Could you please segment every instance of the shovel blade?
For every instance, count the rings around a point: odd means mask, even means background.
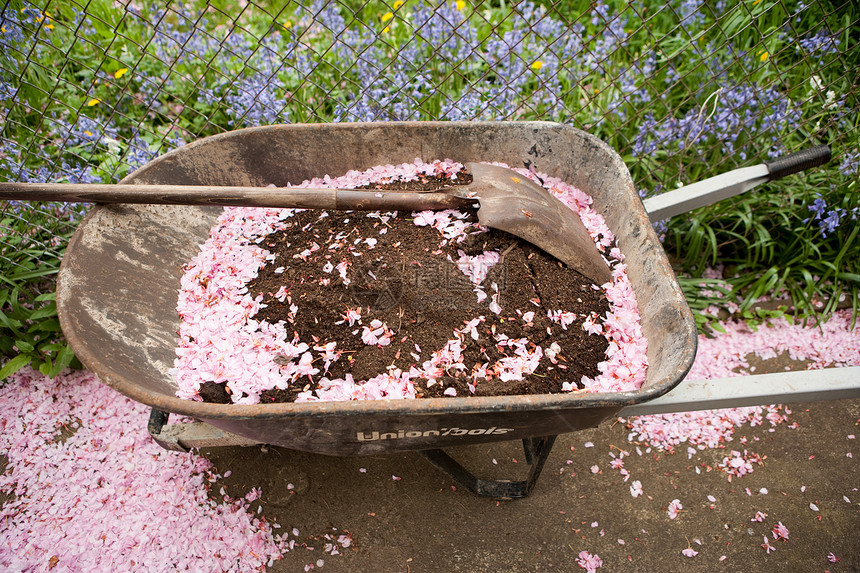
[[[510,169],[479,163],[469,163],[467,167],[473,176],[473,181],[468,187],[470,197],[478,199],[480,206],[478,212],[479,222],[488,227],[503,230],[529,242],[550,254],[599,285],[611,281],[610,268],[600,253],[578,214],[551,194],[548,190]]]

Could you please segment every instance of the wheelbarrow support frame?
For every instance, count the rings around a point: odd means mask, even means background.
[[[860,366],[851,367],[752,375],[705,380],[685,380],[670,393],[650,401],[624,408],[617,414],[622,417],[761,405],[789,402],[805,402],[860,398]],[[472,493],[497,499],[514,499],[529,496],[542,470],[557,437],[557,435],[522,439],[527,467],[526,480],[505,479],[495,480],[480,478],[465,468],[443,449],[437,448],[418,451],[422,457]],[[154,440],[165,449],[181,451],[207,447],[260,445],[260,443],[219,429],[202,422],[167,424],[169,414],[152,408],[148,429]]]

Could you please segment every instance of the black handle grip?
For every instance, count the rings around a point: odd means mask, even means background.
[[[822,145],[816,147],[805,149],[774,160],[775,161],[765,163],[769,170],[769,180],[773,181],[805,170],[814,167],[823,165],[830,161],[831,157],[831,151],[829,145]]]

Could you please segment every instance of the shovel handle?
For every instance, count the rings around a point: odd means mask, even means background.
[[[831,151],[829,145],[821,145],[796,152],[779,158],[771,162],[766,162],[769,172],[769,180],[773,181],[805,170],[814,167],[820,166],[829,162],[831,158]]]
[[[198,186],[155,184],[150,185],[120,184],[110,185],[96,184],[15,183],[3,181],[0,185],[0,200],[27,201],[47,201],[77,203],[107,203],[234,206],[345,210],[417,210],[453,208],[467,205],[474,202],[443,191],[425,193],[365,190],[257,187]]]

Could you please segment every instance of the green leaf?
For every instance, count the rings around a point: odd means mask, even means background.
[[[13,331],[17,331],[23,325],[21,321],[14,318],[0,311],[0,325],[1,325]]]
[[[56,304],[52,302],[52,303],[37,309],[33,311],[29,317],[30,321],[35,321],[46,318],[56,316],[57,314]]]
[[[61,327],[59,321],[55,318],[45,320],[41,320],[33,324],[28,331],[29,332],[61,332]]]
[[[75,359],[75,354],[69,346],[65,346],[59,353],[56,361],[56,365],[60,367],[60,371],[70,366]]]
[[[49,374],[53,367],[52,362],[47,358],[45,361],[39,364],[38,369],[43,375],[51,377]]]
[[[33,345],[29,342],[19,339],[15,339],[15,345],[21,353],[32,353],[35,349]]]
[[[0,368],[0,380],[3,380],[27,365],[31,362],[31,357],[23,354],[21,354],[11,359]]]
[[[41,278],[56,274],[58,273],[59,268],[49,268],[45,269],[41,269],[32,271],[13,274],[8,276],[9,282],[14,281],[19,282],[28,281],[37,278]]]

